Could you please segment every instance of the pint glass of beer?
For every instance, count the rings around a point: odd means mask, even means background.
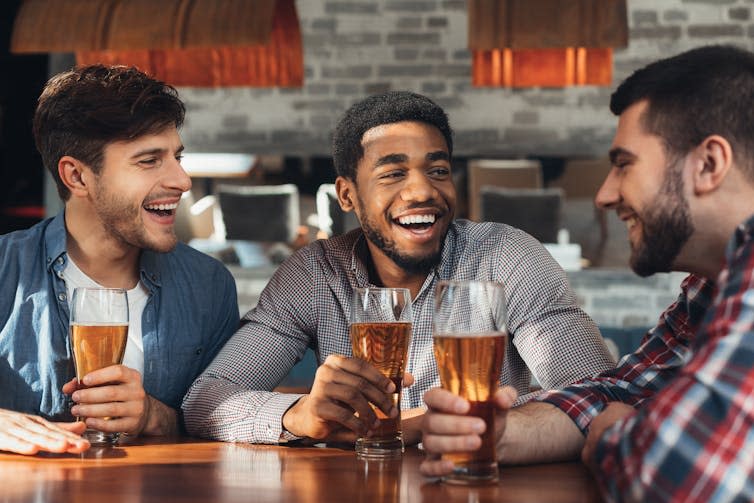
[[[124,289],[92,288],[74,288],[71,306],[70,333],[77,380],[81,383],[84,376],[93,371],[109,366],[122,363],[127,340],[129,316],[127,294]],[[83,436],[93,445],[111,444],[118,440],[118,434],[102,432],[88,428]]]
[[[498,468],[495,447],[495,408],[492,397],[499,386],[501,370],[507,344],[506,311],[503,287],[499,283],[470,281],[440,281],[436,289],[433,328],[434,352],[443,388],[468,400],[472,406],[468,414],[483,418],[487,427],[482,437],[482,446],[476,451],[465,453],[453,453],[442,456],[455,464],[454,472],[445,480],[452,483],[468,484],[498,481]]]
[[[355,288],[351,313],[350,333],[354,357],[367,361],[385,376],[392,380],[396,388],[392,398],[399,411],[403,375],[405,367],[412,328],[411,298],[409,290],[401,288],[370,288]],[[380,421],[380,426],[365,437],[357,439],[355,449],[360,458],[384,459],[400,456],[403,451],[400,413],[396,418],[388,418],[379,408],[373,407],[375,413]]]

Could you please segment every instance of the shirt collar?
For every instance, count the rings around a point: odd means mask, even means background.
[[[56,263],[63,264],[67,261],[66,245],[67,237],[65,225],[65,211],[63,210],[52,219],[45,230],[44,238],[47,270],[50,270]],[[162,258],[160,253],[147,250],[142,250],[140,261],[140,276],[151,292],[151,284],[159,288],[161,284],[160,266]]]
[[[726,252],[726,262],[730,263],[744,246],[754,237],[754,215],[753,215],[737,226],[730,240],[727,245]]]
[[[67,260],[66,253],[66,233],[64,215],[64,211],[60,211],[49,223],[44,232],[45,254],[45,259],[47,268],[49,271],[60,258],[63,262]]]

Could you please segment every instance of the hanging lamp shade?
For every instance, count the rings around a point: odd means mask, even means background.
[[[626,0],[468,0],[469,47],[472,52],[473,84],[477,86],[528,87],[536,86],[559,87],[574,85],[612,85],[612,48],[627,46],[628,34]]]
[[[299,21],[294,0],[162,0],[24,0],[15,21],[11,48],[12,52],[75,52],[78,65],[98,63],[133,65],[174,85],[204,87],[229,86],[279,86],[290,87],[303,85],[303,55]],[[89,28],[78,33],[50,32],[46,29],[67,25],[67,16],[76,16],[81,25]],[[34,33],[46,33],[38,38]]]

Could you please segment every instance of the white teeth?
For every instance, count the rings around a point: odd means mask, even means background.
[[[412,215],[400,217],[398,220],[400,224],[405,225],[411,224],[426,223],[434,223],[436,218],[434,214],[426,214],[424,215]]]
[[[629,230],[636,225],[637,221],[636,218],[632,217],[627,219],[626,222],[627,227]]]
[[[145,208],[149,210],[163,210],[163,211],[176,209],[178,205],[178,203],[174,203],[172,204],[168,204],[150,205],[146,205]]]

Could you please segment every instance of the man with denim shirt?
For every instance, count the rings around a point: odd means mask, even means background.
[[[82,452],[89,443],[79,436],[86,426],[72,418],[85,417],[87,426],[104,431],[151,435],[173,434],[181,429],[178,407],[187,388],[237,328],[239,320],[235,284],[229,272],[218,262],[177,242],[173,227],[180,196],[192,186],[179,161],[183,147],[177,131],[183,122],[185,109],[174,89],[132,68],[94,65],[63,73],[49,80],[40,98],[34,120],[35,139],[45,165],[54,178],[65,208],[61,213],[26,230],[0,236],[0,386],[0,450],[24,453],[51,452]],[[85,375],[81,388],[75,378],[68,327],[72,289],[83,286],[101,286],[128,289],[131,318],[124,362]]]
[[[613,167],[595,198],[598,206],[615,210],[628,227],[633,270],[643,276],[671,269],[693,273],[682,283],[679,299],[663,313],[657,326],[648,332],[637,351],[623,358],[617,368],[537,398],[537,402],[510,410],[497,424],[500,462],[516,463],[551,461],[581,457],[592,469],[605,497],[612,501],[754,501],[754,309],[754,135],[754,53],[733,47],[712,46],[695,49],[651,64],[633,73],[612,95],[610,108],[620,118],[610,154]],[[479,444],[480,423],[463,415],[469,404],[444,390],[433,390],[424,395],[429,410],[422,428],[429,457],[421,467],[426,475],[443,475],[453,469],[452,463],[438,459],[441,453],[474,450]],[[506,411],[516,395],[509,387],[495,395],[500,409]]]

